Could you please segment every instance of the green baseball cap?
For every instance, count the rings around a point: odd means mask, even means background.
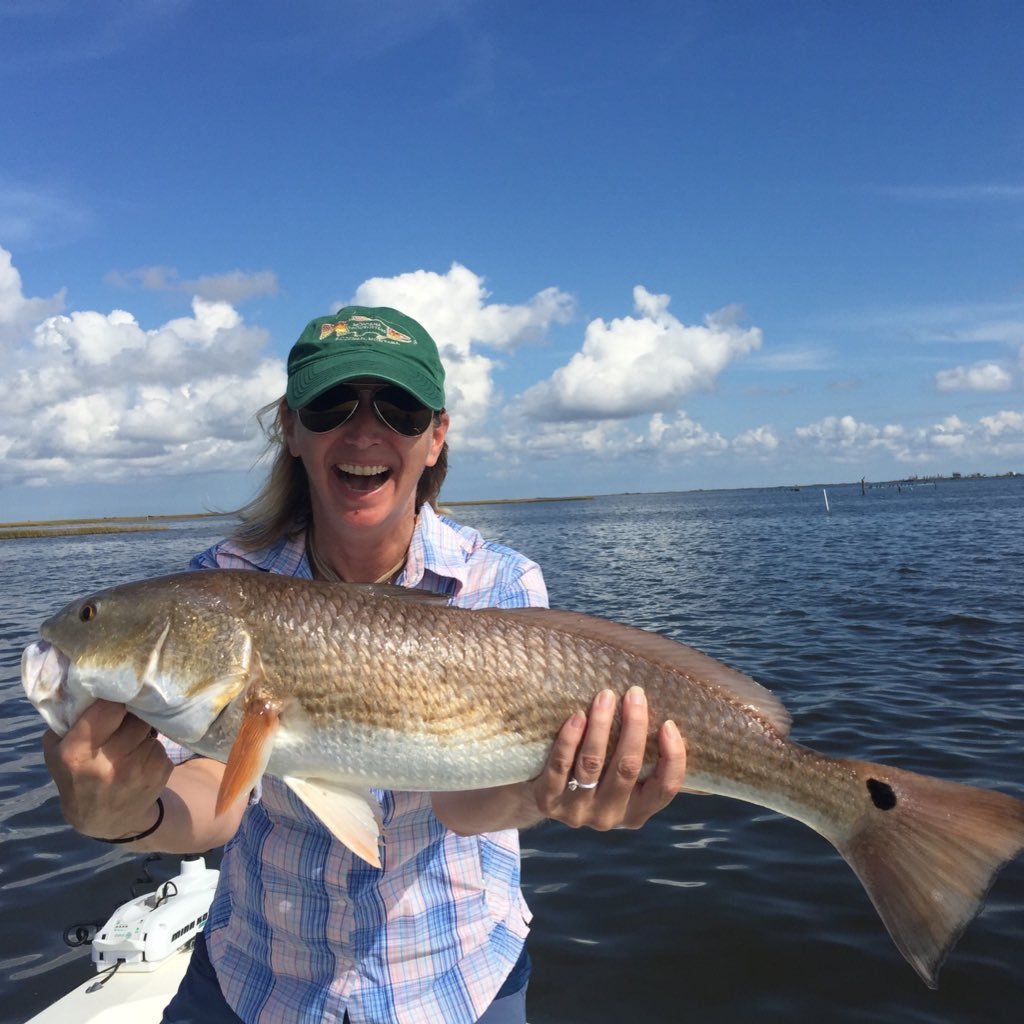
[[[288,377],[286,395],[289,409],[301,409],[332,386],[360,377],[374,377],[402,387],[430,409],[438,412],[445,407],[444,381],[445,373],[434,340],[418,322],[393,308],[346,306],[332,316],[325,316],[310,321],[289,353],[287,364]]]

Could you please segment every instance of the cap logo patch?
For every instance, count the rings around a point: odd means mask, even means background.
[[[322,324],[320,328],[320,340],[323,340],[332,334],[339,338],[344,337],[353,341],[395,343],[413,343],[412,337],[390,326],[380,319],[359,315],[355,315],[345,320]]]

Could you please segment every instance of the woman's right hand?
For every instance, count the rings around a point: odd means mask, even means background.
[[[71,826],[87,836],[110,839],[135,835],[151,827],[157,818],[156,800],[163,793],[174,766],[152,728],[127,711],[124,705],[99,699],[87,709],[62,738],[48,730],[43,737],[44,760],[59,790],[63,814]]]

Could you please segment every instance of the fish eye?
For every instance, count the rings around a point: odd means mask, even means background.
[[[83,605],[79,613],[80,622],[88,622],[95,618],[97,611],[95,604],[90,602]]]

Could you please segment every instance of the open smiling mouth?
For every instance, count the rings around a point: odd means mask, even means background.
[[[352,489],[364,492],[370,492],[382,486],[391,475],[391,469],[382,465],[362,466],[350,464],[339,464],[334,467],[335,472],[341,481]]]

